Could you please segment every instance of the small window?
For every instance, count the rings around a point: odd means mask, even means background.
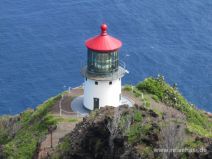
[[[121,102],[121,94],[119,94],[119,99]]]
[[[111,82],[110,80],[109,85],[112,85],[112,81]]]
[[[87,78],[86,76],[86,80],[87,82]]]
[[[98,81],[95,81],[95,85],[98,85]]]

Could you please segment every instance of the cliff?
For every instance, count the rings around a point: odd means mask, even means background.
[[[146,158],[206,158],[212,158],[212,117],[201,110],[198,110],[194,105],[189,103],[179,92],[176,85],[171,86],[165,82],[163,77],[161,76],[156,78],[150,77],[139,83],[135,86],[126,85],[122,91],[132,97],[136,103],[134,107],[129,107],[125,104],[119,108],[114,108],[109,106],[92,112],[81,121],[74,120],[77,124],[75,128],[63,137],[61,137],[59,143],[45,158],[49,158],[98,159],[103,158],[112,159],[127,158],[131,159]],[[16,116],[4,116],[0,117],[0,158],[38,158],[39,148],[41,143],[49,133],[49,128],[54,128],[65,119],[57,118],[52,114],[52,110],[59,102],[61,98],[61,94],[50,99],[39,106],[35,110],[29,109]],[[72,120],[67,122],[74,122]]]

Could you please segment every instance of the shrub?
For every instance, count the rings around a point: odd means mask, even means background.
[[[136,97],[140,97],[141,96],[141,92],[136,88],[135,89],[134,87],[133,92]]]
[[[152,98],[157,102],[159,102],[160,99],[159,98],[157,95],[153,95]]]
[[[207,136],[202,133],[205,129],[206,133],[209,129],[209,134],[212,135],[211,131],[212,127],[212,123],[210,123],[208,118],[204,113],[199,110],[196,109],[181,95],[176,87],[176,85],[173,87],[166,83],[163,76],[159,76],[156,78],[151,77],[146,79],[142,82],[138,83],[136,87],[139,91],[144,91],[153,95],[153,99],[159,100],[158,99],[166,104],[175,108],[182,112],[186,115],[188,123],[189,123],[189,130],[191,130],[196,133],[200,135],[205,136]]]
[[[131,144],[132,143],[139,140],[141,136],[142,129],[142,125],[139,123],[135,123],[137,124],[132,125],[128,131],[128,140]]]
[[[141,93],[137,92],[135,92],[135,96],[138,97],[142,96],[141,95]]]
[[[124,90],[127,91],[132,91],[132,87],[134,86],[131,85],[126,85],[125,87],[124,85]]]
[[[162,82],[160,78],[160,80],[156,80],[152,78],[148,78],[143,81],[145,82],[140,82],[136,87],[137,89],[141,91],[145,91],[149,93],[157,95],[159,99],[163,99],[162,98],[164,94],[163,80]]]
[[[143,101],[145,105],[145,107],[150,108],[150,106],[151,104],[149,99],[145,97],[144,96]]]
[[[146,100],[146,107],[149,108],[151,104],[149,100]]]
[[[186,148],[199,148],[203,146],[205,144],[200,141],[196,141],[190,140],[186,142],[185,145]]]
[[[136,110],[134,113],[134,121],[139,122],[141,122],[142,118],[142,116],[141,112]]]
[[[21,122],[27,122],[31,119],[30,118],[34,111],[34,110],[30,108],[28,109],[22,113],[20,114],[20,118]]]

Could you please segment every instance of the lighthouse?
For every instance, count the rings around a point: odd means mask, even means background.
[[[121,79],[127,72],[124,65],[119,61],[119,50],[122,45],[121,41],[111,36],[107,32],[107,27],[106,23],[101,25],[101,30],[100,34],[87,40],[85,44],[87,48],[87,65],[81,69],[81,73],[84,78],[84,85],[83,83],[84,90],[83,103],[84,107],[90,110],[98,109],[98,108],[106,106],[111,106],[118,107],[121,103],[122,98],[121,91]]]

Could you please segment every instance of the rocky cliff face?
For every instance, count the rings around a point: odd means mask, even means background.
[[[108,123],[113,119],[114,109],[111,107],[107,107],[95,112],[88,117],[84,118],[83,122],[79,123],[75,128],[73,132],[64,138],[61,142],[66,142],[70,143],[69,148],[65,152],[58,151],[59,155],[63,158],[84,159],[95,159],[130,158],[135,159],[139,158],[132,146],[128,144],[127,139],[120,130],[115,130],[117,131],[112,140],[113,144],[113,150],[110,145],[111,135],[110,131],[108,128]],[[128,107],[124,106],[118,111],[129,113]]]
[[[153,151],[161,147],[161,143],[163,143],[164,139],[161,129],[161,125],[165,120],[165,116],[158,114],[151,109],[147,109],[142,106],[137,106],[133,108],[128,108],[128,106],[121,106],[120,108],[106,107],[91,113],[89,117],[84,118],[82,122],[77,125],[73,132],[69,134],[64,138],[60,141],[61,143],[56,152],[50,158],[88,159],[127,159],[158,158],[180,158],[184,156],[186,158],[202,158],[206,159],[211,157],[211,139],[193,136],[197,142],[201,142],[203,147],[209,150],[205,153],[187,153],[175,154],[169,153],[164,156],[163,153]],[[179,132],[180,126],[184,131],[184,124],[180,123],[176,123],[173,131],[176,131],[175,134],[178,138],[178,135],[183,135]],[[186,139],[186,134],[185,137],[181,144],[184,148]],[[166,142],[172,142],[173,145],[180,141],[172,141],[170,140]],[[114,126],[113,122],[114,121],[119,124]],[[112,125],[114,129],[111,127]]]

